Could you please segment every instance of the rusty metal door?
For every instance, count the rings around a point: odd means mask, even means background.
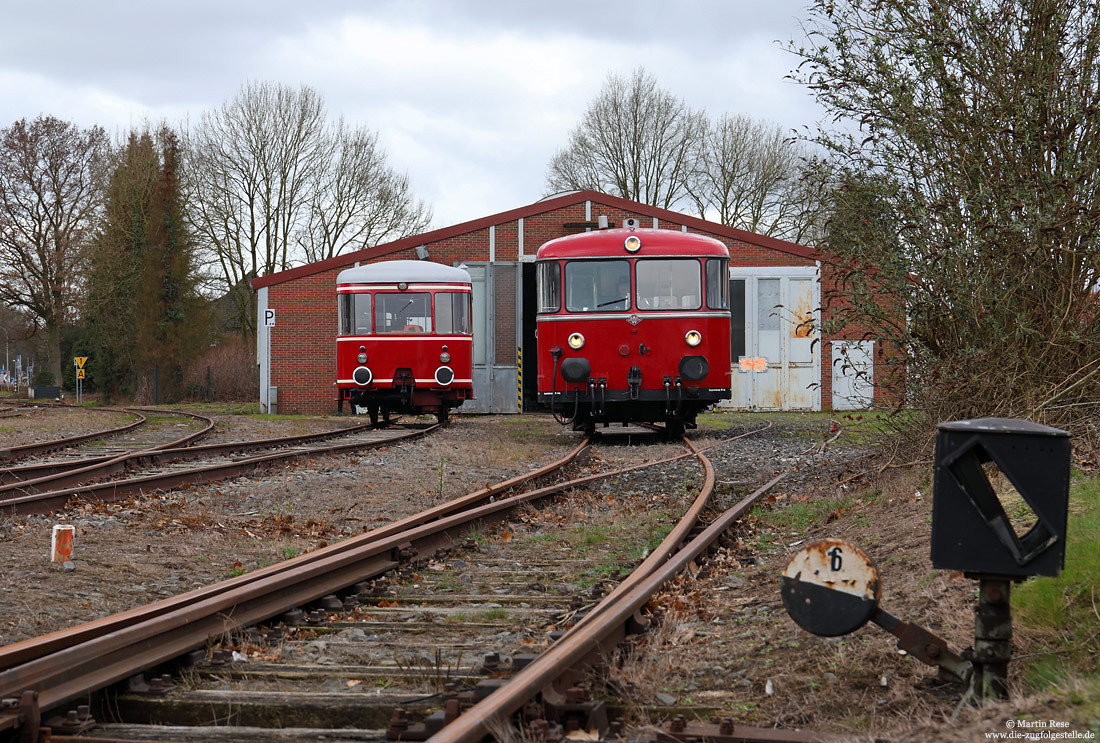
[[[811,267],[797,268],[731,268],[732,336],[733,406],[740,409],[779,410],[820,410],[820,372],[818,344],[814,342],[819,334],[814,319],[820,296],[817,270]]]

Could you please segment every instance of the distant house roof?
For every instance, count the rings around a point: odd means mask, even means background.
[[[361,261],[366,261],[419,246],[440,241],[500,224],[552,211],[579,203],[591,201],[640,215],[677,223],[701,231],[811,260],[821,260],[821,255],[809,247],[727,226],[684,214],[589,190],[583,190],[538,201],[529,205],[345,254],[254,279],[251,286],[255,289],[282,283]]]

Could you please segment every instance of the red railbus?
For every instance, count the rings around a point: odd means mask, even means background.
[[[598,423],[665,422],[673,432],[694,426],[698,412],[731,395],[729,281],[729,251],[721,241],[699,235],[660,229],[606,229],[560,238],[546,243],[537,252],[538,315],[537,320],[538,388],[540,402],[548,403],[559,420],[577,430],[593,431]]]
[[[426,261],[399,260],[364,265],[342,271],[336,279],[339,313],[337,343],[337,382],[340,411],[346,399],[354,409],[365,408],[374,422],[392,412],[433,413],[443,422],[451,409],[473,397],[472,375],[471,280],[466,270]]]

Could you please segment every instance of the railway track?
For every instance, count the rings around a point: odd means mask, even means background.
[[[45,457],[41,461],[0,468],[0,493],[9,492],[26,494],[43,490],[49,485],[60,487],[110,475],[125,469],[126,463],[143,454],[186,447],[208,435],[216,428],[211,418],[199,414],[181,411],[157,411],[161,421],[189,418],[202,427],[178,437],[176,431],[163,427],[151,435],[142,436],[144,440],[115,443],[108,448],[96,439],[96,446],[78,446],[57,457]],[[159,443],[148,440],[166,435],[173,437]],[[134,408],[133,412],[140,414],[151,411]]]
[[[71,470],[46,475],[30,480],[0,486],[0,514],[10,516],[45,513],[61,508],[73,497],[101,501],[116,500],[135,493],[165,490],[187,484],[207,483],[238,476],[266,467],[317,456],[336,454],[377,447],[422,436],[438,429],[438,425],[396,431],[367,424],[323,432],[253,441],[220,443],[200,446],[147,449]],[[131,469],[142,469],[148,472],[137,476],[96,482],[90,480]],[[258,449],[277,449],[272,452],[246,455]],[[339,442],[327,441],[334,437],[342,438]]]
[[[115,687],[97,713],[160,724],[160,728],[107,725],[101,733],[122,738],[163,733],[171,740],[212,739],[219,729],[187,730],[186,724],[234,722],[219,733],[225,739],[276,739],[276,730],[255,728],[276,709],[284,727],[353,727],[357,730],[278,733],[285,740],[377,740],[380,726],[394,739],[475,740],[509,726],[518,713],[526,735],[554,741],[571,726],[605,735],[616,731],[607,724],[607,707],[575,683],[635,626],[642,606],[666,583],[696,559],[780,478],[774,479],[707,524],[700,521],[714,487],[714,473],[705,455],[687,443],[683,453],[512,494],[525,479],[552,474],[580,454],[580,446],[559,462],[340,543],[223,583],[89,624],[0,649],[0,697],[12,700],[0,715],[0,731],[31,736],[41,716],[85,698],[89,692],[130,678],[128,688]],[[600,499],[589,491],[598,484],[672,468],[692,456],[704,470],[698,492],[672,529],[622,581],[615,572],[599,573],[580,595],[573,577],[591,572],[593,559],[550,547],[556,532],[577,508],[570,498],[556,500],[558,511],[544,504],[562,491],[583,489],[598,515]],[[179,678],[135,677],[198,650],[182,690]],[[89,723],[86,710],[52,722],[53,732],[77,732]],[[784,730],[761,739],[741,727],[742,740],[823,740]],[[673,719],[667,727],[672,739],[689,729]],[[709,735],[729,734],[729,726],[717,725]]]
[[[152,413],[152,419],[147,418],[143,427],[118,440],[91,439],[75,446],[38,456],[25,458],[18,463],[0,467],[0,488],[11,483],[32,480],[65,471],[74,470],[145,451],[153,451],[189,446],[211,434],[217,428],[211,417],[194,413],[136,407],[125,409],[125,412],[141,415]],[[188,428],[181,436],[179,428]]]
[[[120,434],[136,429],[145,424],[147,418],[139,412],[116,408],[99,407],[87,410],[98,413],[103,412],[126,413],[136,416],[136,419],[125,425],[108,428],[51,440],[0,448],[0,462],[12,462],[26,458],[73,447],[86,442]],[[54,405],[42,407],[45,409],[63,407]]]

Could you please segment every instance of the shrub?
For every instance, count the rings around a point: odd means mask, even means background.
[[[257,400],[259,393],[259,381],[253,342],[247,338],[235,336],[209,348],[206,352],[188,367],[183,378],[183,389],[186,397],[192,400],[231,401]]]

